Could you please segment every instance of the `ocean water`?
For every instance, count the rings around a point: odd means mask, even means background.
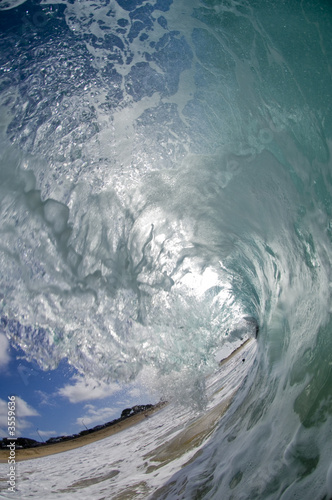
[[[103,381],[125,383],[143,377],[151,393],[160,394],[172,403],[140,425],[107,440],[61,455],[20,464],[20,498],[65,498],[270,499],[307,499],[328,500],[332,498],[332,330],[331,309],[332,175],[331,152],[332,120],[332,7],[329,1],[215,0],[151,0],[24,2],[7,0],[0,3],[1,46],[0,59],[0,211],[0,312],[7,337],[44,370],[54,369],[64,358],[81,373]],[[245,350],[219,369],[216,359],[219,350],[234,348],[248,338]],[[254,322],[244,318],[256,318],[260,328],[256,341]]]

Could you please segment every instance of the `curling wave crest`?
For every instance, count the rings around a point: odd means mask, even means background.
[[[237,393],[210,439],[200,443],[200,450],[183,468],[169,467],[159,483],[135,490],[137,498],[207,498],[329,499],[332,494],[329,444],[332,408],[331,389],[331,319],[330,302],[332,221],[331,196],[331,9],[326,2],[290,3],[266,1],[223,1],[119,0],[115,2],[66,2],[2,8],[0,103],[1,107],[0,200],[1,330],[43,369],[55,368],[64,357],[81,372],[104,380],[128,382],[145,369],[151,369],[169,398],[184,384],[194,387],[190,395],[204,413],[206,376],[217,370],[216,353],[222,348],[255,337],[256,322],[260,325],[256,354],[238,372]]]

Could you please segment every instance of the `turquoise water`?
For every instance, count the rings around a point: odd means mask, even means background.
[[[44,370],[54,368],[65,358],[79,371],[102,380],[127,383],[149,369],[151,390],[189,402],[204,411],[204,377],[216,368],[215,354],[224,343],[235,345],[250,332],[243,323],[243,316],[256,317],[260,326],[256,358],[241,386],[239,394],[198,458],[174,475],[159,498],[314,498],[327,500],[332,497],[331,447],[332,377],[330,293],[331,271],[331,154],[332,107],[331,102],[332,10],[329,2],[237,1],[119,1],[115,2],[44,4],[27,3],[1,12],[1,187],[1,297],[1,317],[14,319],[22,325],[18,332],[6,331],[8,337]]]

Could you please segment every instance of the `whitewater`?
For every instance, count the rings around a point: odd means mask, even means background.
[[[80,373],[105,382],[124,384],[137,380],[154,396],[170,403],[138,425],[86,447],[18,464],[16,494],[6,492],[7,464],[1,464],[2,495],[6,498],[181,499],[305,499],[330,500],[332,496],[332,339],[331,300],[332,218],[332,66],[332,7],[328,1],[214,0],[117,0],[36,2],[0,1],[0,309],[2,333],[43,370],[55,369],[64,358]],[[224,353],[228,354],[246,342],[226,363],[218,364]]]

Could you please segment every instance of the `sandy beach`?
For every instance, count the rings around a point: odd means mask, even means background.
[[[143,420],[162,408],[166,403],[155,405],[153,408],[134,415],[112,425],[77,438],[70,439],[62,442],[30,448],[22,449],[16,449],[15,458],[16,462],[47,456],[53,454],[61,453],[70,450],[84,446],[113,435],[141,422]],[[9,453],[9,449],[7,450],[0,450],[0,463],[7,463]]]
[[[168,403],[162,402],[149,409],[133,415],[112,425],[79,437],[52,444],[41,445],[37,447],[21,449],[16,449],[15,458],[16,462],[42,457],[67,451],[84,446],[113,435],[141,422],[143,420],[162,408]],[[239,353],[253,338],[249,338],[224,359],[219,362],[219,366],[222,366]],[[0,463],[7,463],[9,453],[9,449],[7,450],[0,450]]]

